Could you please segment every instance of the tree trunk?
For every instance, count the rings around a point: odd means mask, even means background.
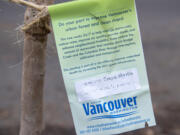
[[[47,17],[47,18],[40,22],[39,22],[30,28],[30,30],[24,32],[24,41],[23,60],[23,64],[22,81],[21,102],[21,120],[20,135],[41,135],[43,124],[43,87],[44,83],[45,67],[45,57],[47,42],[47,36],[49,32],[46,28],[47,25],[49,25],[49,17]],[[39,12],[31,8],[27,8],[25,15],[25,24],[30,22],[33,17]],[[49,4],[48,2],[40,0],[32,0],[32,2],[34,2],[38,4]]]
[[[28,34],[25,34],[24,49],[24,56],[23,71],[22,84],[21,105],[21,126],[20,135],[40,135],[41,133],[43,121],[43,86],[44,82],[45,66],[45,56],[46,46],[47,36],[45,37],[43,42],[40,42],[36,40],[35,41],[33,36]]]

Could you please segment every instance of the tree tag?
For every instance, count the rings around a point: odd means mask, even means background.
[[[134,130],[140,128],[144,128],[146,123],[150,126],[155,126],[155,121],[152,106],[149,87],[146,70],[140,34],[136,12],[135,1],[133,0],[78,0],[76,1],[70,2],[49,6],[48,9],[52,20],[52,24],[59,58],[65,84],[67,93],[71,108],[77,135],[91,135],[116,134]]]

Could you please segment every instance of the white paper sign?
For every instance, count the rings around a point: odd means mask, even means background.
[[[94,77],[79,81],[76,82],[75,85],[78,98],[80,102],[94,99],[98,99],[103,97],[110,96],[116,94],[132,91],[134,91],[141,88],[139,81],[139,79],[137,69],[133,68],[134,69],[131,69],[115,72],[108,74],[99,75]]]

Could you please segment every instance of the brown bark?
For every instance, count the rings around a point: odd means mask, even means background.
[[[24,56],[23,71],[22,84],[21,105],[21,126],[20,135],[40,135],[42,130],[43,118],[43,86],[44,82],[45,66],[45,54],[46,46],[47,36],[45,37],[43,42],[38,42],[36,39],[35,41],[33,36],[26,33],[25,35],[24,50]]]
[[[49,17],[47,17],[36,24],[29,30],[31,31],[25,31],[24,34],[24,38],[23,63],[22,83],[21,102],[21,120],[20,135],[41,135],[43,124],[43,87],[44,83],[45,67],[45,57],[47,42],[47,36],[49,32],[46,28],[49,23]],[[29,23],[34,16],[39,12],[34,9],[29,8],[26,10],[25,17],[25,23]],[[34,2],[38,4],[48,4],[50,3],[45,1],[39,0],[35,0],[31,2]]]

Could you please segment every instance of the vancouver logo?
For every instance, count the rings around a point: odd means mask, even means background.
[[[84,103],[83,106],[84,111],[86,115],[87,116],[89,116],[94,115],[89,120],[105,119],[112,118],[119,118],[129,116],[137,113],[137,111],[133,111],[132,112],[133,108],[130,112],[121,114],[113,115],[101,115],[99,116],[99,114],[103,114],[104,113],[116,111],[122,109],[137,107],[137,96],[132,97],[124,98],[114,100],[114,101],[102,102],[104,103],[96,104]],[[98,116],[94,116],[96,115],[98,115]]]

